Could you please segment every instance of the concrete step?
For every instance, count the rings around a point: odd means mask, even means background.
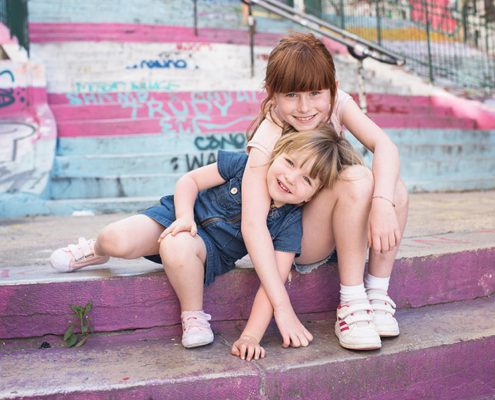
[[[452,129],[409,129],[386,129],[386,132],[397,145],[403,144],[424,145],[437,145],[465,143],[470,144],[477,143],[481,145],[492,146],[495,144],[495,130]],[[347,135],[350,141],[352,135]]]
[[[116,154],[86,155],[56,156],[51,176],[59,178],[115,176],[130,174],[146,174],[158,171],[162,173],[185,173],[191,170],[216,161],[217,151],[166,152]],[[495,145],[476,144],[412,145],[399,144],[399,149],[401,156],[402,175],[405,177],[424,176],[426,170],[429,174],[438,175],[453,174],[462,175],[491,170],[495,159]]]
[[[492,175],[495,178],[494,174],[489,172],[495,171],[495,157],[488,155],[488,157],[476,156],[468,158],[460,157],[452,157],[448,159],[426,159],[414,161],[411,159],[401,160],[401,174],[404,179],[418,177],[442,177],[448,179],[457,179],[476,176],[483,177]]]
[[[4,193],[0,195],[0,215],[4,218],[12,218],[55,215],[56,216],[83,215],[92,215],[118,213],[124,212],[129,213],[143,210],[157,203],[159,196],[146,197],[142,196],[137,197],[97,198],[83,198],[51,200],[37,196],[24,193]]]
[[[203,152],[179,153],[166,152],[168,153],[134,153],[118,155],[61,156],[57,156],[52,171],[52,176],[59,178],[90,177],[116,176],[125,175],[130,173],[137,174],[148,174],[158,170],[161,173],[179,173],[184,174],[191,170],[211,163],[216,162],[217,151],[205,151]]]
[[[162,134],[170,136],[177,135],[204,134],[242,132],[246,131],[253,120],[255,115],[242,115],[232,118],[229,116],[221,116],[212,120],[210,116],[186,116],[182,118],[176,118],[163,111],[156,114],[155,118],[148,118],[134,119],[130,118],[107,120],[75,121],[62,121],[57,124],[58,134],[59,137],[78,137],[83,136],[88,137],[103,136],[153,134],[153,133]],[[441,122],[432,121],[433,124],[441,124]],[[412,118],[409,122],[414,123]]]
[[[495,299],[492,297],[400,311],[398,316],[401,323],[401,337],[384,340],[382,350],[370,352],[353,352],[340,348],[333,332],[334,317],[320,321],[310,320],[305,323],[316,338],[310,346],[300,349],[282,349],[278,333],[270,331],[263,343],[267,350],[267,358],[257,361],[245,362],[229,355],[230,347],[240,332],[238,324],[212,324],[217,338],[211,346],[193,350],[185,350],[178,344],[179,336],[169,338],[162,332],[144,332],[107,336],[91,336],[83,348],[73,349],[61,348],[59,337],[39,338],[24,349],[3,346],[0,366],[3,375],[0,398],[23,398],[106,399],[110,397],[122,399],[148,398],[181,399],[185,398],[258,399],[292,398],[387,399],[478,399],[495,397],[492,351],[486,350],[495,347]],[[51,348],[39,349],[41,342],[50,343]]]
[[[168,135],[156,134],[146,134],[123,136],[89,137],[63,138],[58,138],[57,155],[62,156],[74,156],[79,157],[87,155],[117,155],[128,154],[130,149],[134,149],[146,154],[167,152],[174,153],[205,151],[216,151],[220,149],[233,150],[240,150],[246,147],[246,136],[244,131],[233,131],[228,133],[224,133],[216,132],[209,134]]]
[[[130,93],[99,95],[93,93],[67,94],[70,104],[53,103],[50,106],[58,121],[75,120],[98,120],[130,118],[150,118],[159,110],[167,111],[170,115],[181,114],[210,115],[214,116],[238,114],[257,115],[259,111],[262,98],[262,92],[244,92],[249,98],[239,98],[243,92],[217,92],[218,98],[207,99],[190,91],[189,96],[182,96],[159,92],[142,94],[130,92]],[[380,114],[401,115],[429,116],[453,117],[453,112],[450,108],[435,107],[423,105],[389,105],[381,103],[368,105],[368,111],[371,115]],[[162,103],[161,108],[156,102]]]
[[[124,154],[128,154],[130,149],[136,149],[144,153],[160,153],[169,152],[174,153],[202,151],[225,149],[239,150],[246,146],[245,131],[232,132],[228,133],[223,133],[176,135],[146,134],[124,136],[90,137],[58,138],[57,154],[61,156],[70,156]],[[428,152],[445,148],[453,147],[453,154],[462,146],[473,147],[480,146],[479,150],[492,148],[495,144],[495,131],[448,129],[396,129],[390,128],[385,130],[394,142],[400,147],[402,156],[402,147],[405,151],[404,155],[413,154],[415,150]],[[347,138],[358,148],[362,147],[351,134],[345,134]]]
[[[437,177],[433,176],[429,176],[422,178],[415,177],[413,178],[404,178],[404,180],[409,192],[415,193],[428,192],[453,192],[457,191],[490,190],[495,188],[495,178],[493,173],[488,172],[486,173],[460,177],[452,176],[441,176]]]
[[[184,174],[178,173],[158,173],[136,174],[124,174],[84,177],[63,177],[53,176],[50,181],[48,189],[50,199],[104,198],[147,196],[154,196],[158,199],[165,194],[174,192],[176,181]]]
[[[454,159],[461,160],[472,159],[477,157],[484,158],[490,157],[495,159],[495,144],[485,143],[481,143],[478,141],[468,141],[467,137],[466,141],[454,143],[432,144],[422,144],[418,143],[410,144],[403,143],[398,144],[400,153],[401,164],[407,161],[420,160],[420,159],[439,160],[450,160]]]
[[[84,303],[93,299],[92,318],[96,332],[105,332],[161,326],[172,326],[178,323],[178,301],[160,265],[143,259],[129,261],[113,259],[105,265],[93,266],[72,274],[57,273],[48,265],[48,258],[52,251],[75,241],[81,236],[94,237],[103,226],[122,217],[117,215],[94,216],[37,218],[31,220],[7,221],[0,228],[1,236],[10,239],[2,246],[3,262],[0,271],[0,306],[3,322],[0,328],[0,338],[27,337],[63,333],[70,313],[69,305]],[[477,213],[473,203],[478,204],[478,210],[490,210],[494,191],[480,197],[467,194],[458,199],[472,214],[450,227],[449,214],[441,210],[449,204],[445,199],[436,212],[416,207],[411,210],[412,229],[405,236],[395,265],[390,292],[400,309],[489,296],[495,292],[495,234],[492,217]],[[213,315],[214,321],[243,320],[248,317],[253,297],[258,285],[258,279],[248,260],[242,260],[234,271],[218,278],[205,292],[205,309]],[[336,264],[329,264],[303,276],[293,271],[287,286],[295,308],[300,313],[333,312],[338,304],[338,277]],[[429,228],[423,228],[425,217],[429,222]],[[421,229],[414,230],[414,223],[420,223]],[[428,206],[435,211],[435,202]],[[443,221],[440,228],[434,221]],[[453,205],[453,213],[459,208]]]
[[[171,114],[161,108],[157,111],[153,111],[153,117],[133,118],[130,114],[125,118],[117,119],[65,120],[59,121],[57,125],[59,137],[100,136],[152,134],[153,133],[162,133],[166,135],[202,134],[209,134],[215,132],[229,133],[231,132],[246,131],[258,113],[247,114],[209,115],[201,114],[197,115],[184,112],[181,116]],[[469,130],[476,129],[476,121],[467,118],[434,116],[418,118],[418,116],[397,114],[369,114],[371,119],[380,126],[384,128],[404,128],[435,129],[443,128],[450,129],[455,128]],[[130,108],[128,114],[133,113]]]

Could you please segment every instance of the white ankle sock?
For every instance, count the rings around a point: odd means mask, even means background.
[[[340,284],[340,295],[341,303],[345,303],[358,299],[365,299],[367,298],[366,293],[364,288],[364,284],[363,284],[348,286]]]
[[[365,275],[365,285],[366,289],[379,289],[384,291],[387,292],[389,286],[390,276],[388,277],[377,277],[370,274]]]

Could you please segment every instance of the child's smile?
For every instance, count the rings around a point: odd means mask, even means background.
[[[267,175],[267,180],[268,190],[275,206],[279,207],[286,204],[301,204],[308,201],[316,192],[320,186],[319,179],[310,177],[310,173],[314,160],[308,158],[306,154],[289,154],[283,153],[276,157],[270,166]]]

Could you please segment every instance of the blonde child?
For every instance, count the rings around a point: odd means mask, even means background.
[[[143,256],[162,264],[180,302],[183,330],[182,343],[185,348],[197,347],[211,343],[214,338],[209,322],[212,317],[203,311],[203,288],[213,282],[216,276],[223,274],[234,268],[235,261],[247,254],[241,233],[241,183],[247,160],[247,154],[220,151],[216,163],[191,171],[178,180],[174,196],[164,196],[159,204],[148,209],[142,213],[111,224],[104,228],[95,240],[80,239],[78,243],[57,250],[51,255],[50,262],[55,269],[68,272],[89,266],[107,262],[110,256],[131,259]],[[340,156],[351,147],[328,126],[307,132],[293,134],[289,141],[285,138],[276,146],[271,157],[262,164],[250,168],[262,168],[266,173],[263,183],[269,196],[270,210],[265,220],[270,236],[269,240],[281,268],[290,268],[296,254],[300,253],[302,232],[301,215],[301,205],[306,203],[321,189],[333,183],[344,162],[359,162],[358,158]]]
[[[306,346],[312,337],[296,316],[289,299],[266,225],[266,216],[270,208],[269,194],[265,183],[267,168],[258,167],[267,163],[276,142],[281,137],[294,135],[293,131],[307,131],[323,125],[333,125],[339,135],[343,134],[344,126],[368,149],[374,154],[371,170],[361,165],[353,165],[341,171],[335,184],[319,192],[303,209],[303,226],[302,251],[296,260],[299,272],[308,272],[325,263],[332,251],[337,250],[341,290],[335,332],[341,345],[346,348],[360,350],[377,349],[381,347],[381,337],[399,335],[399,326],[394,316],[395,305],[388,295],[389,281],[396,253],[406,224],[408,204],[407,191],[399,176],[399,155],[396,147],[382,130],[362,112],[348,94],[338,89],[332,56],[322,42],[313,35],[297,33],[282,39],[269,55],[264,84],[267,95],[248,141],[249,156],[242,184],[243,188],[242,233],[251,259],[262,284],[247,325],[238,341],[232,347],[232,354],[249,359],[261,352],[259,343],[273,314],[285,346]],[[369,246],[368,273],[364,278],[366,253]]]

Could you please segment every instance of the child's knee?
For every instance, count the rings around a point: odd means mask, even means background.
[[[111,254],[112,256],[125,258],[130,252],[128,241],[129,239],[126,234],[122,230],[117,228],[114,224],[110,224],[105,227],[99,234],[97,238],[97,242],[99,247],[104,250],[106,254]]]
[[[340,191],[339,195],[342,195],[354,202],[361,202],[370,203],[374,187],[374,181],[372,173],[370,169],[364,166],[358,165],[355,165],[348,167],[339,174],[339,185]]]
[[[168,234],[160,243],[160,256],[164,265],[171,268],[180,267],[191,261],[191,257],[194,257],[195,251],[195,247],[194,238],[187,232],[182,232],[174,236]]]
[[[397,208],[402,210],[403,209],[407,210],[409,205],[409,197],[407,188],[403,181],[400,178],[397,184],[394,199],[394,204],[395,202]]]

